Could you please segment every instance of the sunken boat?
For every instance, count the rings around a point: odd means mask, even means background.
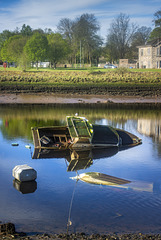
[[[114,128],[110,126],[104,125],[99,125],[91,124],[85,117],[73,116],[67,116],[66,118],[67,122],[67,126],[58,126],[40,127],[36,127],[32,128],[33,139],[35,148],[48,149],[57,149],[61,150],[72,149],[70,150],[77,149],[89,149],[97,148],[120,147],[130,147],[135,146],[141,143],[141,139],[133,134],[121,129]]]

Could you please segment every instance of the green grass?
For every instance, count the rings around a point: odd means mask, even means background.
[[[114,69],[100,69],[96,68],[84,69],[78,69],[76,70],[63,68],[59,69],[31,69],[28,71],[24,72],[18,69],[12,68],[6,69],[0,68],[0,90],[19,91],[53,91],[55,88],[63,93],[65,88],[73,90],[77,88],[77,92],[86,90],[87,94],[89,89],[93,89],[95,88],[95,92],[97,92],[96,87],[100,93],[102,92],[106,93],[108,87],[117,91],[117,89],[126,88],[130,90],[140,88],[140,92],[143,88],[146,89],[151,88],[152,92],[154,88],[160,91],[161,87],[161,69],[126,69],[122,68]]]

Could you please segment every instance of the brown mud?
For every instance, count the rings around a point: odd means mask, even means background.
[[[161,103],[161,95],[149,96],[136,95],[138,96],[129,95],[131,96],[115,94],[117,95],[106,94],[102,95],[86,94],[67,94],[41,93],[21,93],[1,92],[0,95],[0,104],[73,104],[78,103],[95,104],[100,103],[104,104],[115,103],[121,103],[125,104],[128,103],[135,104],[140,103],[144,104],[145,103],[153,104]]]
[[[35,84],[27,85],[29,84],[18,85],[20,84],[2,85],[0,87],[0,104],[23,103],[30,103],[34,104],[39,103],[39,104],[62,103],[60,104],[69,103],[129,103],[161,103],[161,88],[155,84],[150,86],[144,85],[108,86],[72,86],[66,87],[68,86],[61,86],[45,85],[40,83],[39,84]]]

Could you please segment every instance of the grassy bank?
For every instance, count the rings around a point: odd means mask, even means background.
[[[10,69],[5,71],[1,67],[0,74],[0,90],[10,92],[45,92],[68,93],[73,93],[80,94],[78,93],[91,94],[106,94],[108,93],[113,94],[136,95],[140,94],[147,95],[161,95],[161,70],[142,70],[131,69],[133,70],[119,69],[110,70],[104,69],[97,69],[72,70],[68,69],[54,70],[41,70],[35,71],[35,70],[24,72],[17,70]]]

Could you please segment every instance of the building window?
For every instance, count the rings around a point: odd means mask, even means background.
[[[160,56],[161,54],[161,46],[157,48],[157,56]]]
[[[161,61],[157,61],[157,67],[158,69],[161,68]]]
[[[150,55],[150,48],[148,48],[147,51],[147,55]]]
[[[157,56],[159,56],[159,50],[161,49],[157,48]]]
[[[141,56],[143,56],[143,49],[141,49]]]

